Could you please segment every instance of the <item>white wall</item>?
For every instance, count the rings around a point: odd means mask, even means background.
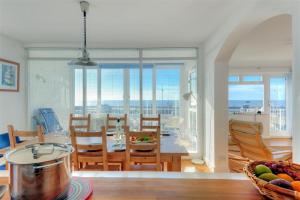
[[[28,60],[28,80],[29,86],[28,95],[29,99],[28,106],[28,117],[32,124],[32,118],[36,113],[37,109],[42,108],[52,108],[55,112],[60,122],[64,129],[68,129],[68,117],[71,112],[70,101],[71,83],[72,85],[71,76],[71,68],[68,64],[69,60]]]
[[[0,133],[7,132],[7,125],[10,124],[14,125],[18,129],[27,129],[27,111],[26,82],[26,60],[25,51],[21,43],[19,42],[1,35],[0,36],[0,57],[9,60],[14,61],[20,64],[20,88],[19,92],[6,92],[0,91]]]

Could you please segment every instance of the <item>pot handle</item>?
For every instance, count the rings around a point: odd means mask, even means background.
[[[61,161],[57,161],[57,162],[46,165],[37,166],[33,166],[34,171],[35,170],[47,168],[57,165],[62,164],[63,163],[62,159]]]

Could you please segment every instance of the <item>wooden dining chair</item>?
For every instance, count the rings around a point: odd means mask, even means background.
[[[124,114],[124,116],[112,116],[109,114],[107,114],[106,126],[106,130],[113,129],[117,128],[116,127],[116,123],[118,119],[120,119],[120,123],[122,123],[122,128],[124,129],[127,125],[127,114]]]
[[[263,125],[259,122],[253,122],[234,120],[230,120],[229,125],[229,130],[232,137],[233,142],[235,142],[239,148],[241,156],[255,161],[260,160],[288,160],[292,158],[292,153],[288,150],[276,151],[268,148],[264,143],[262,137]]]
[[[140,114],[140,131],[147,130],[161,130],[161,117],[159,113],[157,117],[151,117],[147,116],[146,118],[143,114]]]
[[[22,145],[22,146],[35,137],[39,138],[38,139],[38,142],[44,142],[44,138],[43,127],[39,125],[37,126],[37,130],[35,131],[23,131],[15,130],[13,125],[8,125],[8,130],[9,136],[10,146],[12,149],[17,148],[17,147]],[[21,138],[23,142],[19,143],[17,141],[17,137]],[[29,141],[26,141],[27,140]]]
[[[145,132],[141,131],[137,132],[135,131],[129,131],[129,127],[125,127],[126,139],[126,170],[129,171],[161,171],[162,169],[160,158],[160,136],[159,131],[149,131]],[[137,139],[143,137],[149,137],[149,142],[138,142]]]
[[[72,114],[70,114],[69,119],[69,129],[72,125],[73,126],[75,130],[90,131],[91,119],[91,114],[89,114],[86,116],[80,116]]]
[[[106,132],[104,127],[101,128],[101,131],[89,132],[84,131],[76,130],[74,126],[70,126],[71,134],[71,140],[74,151],[72,158],[73,160],[75,170],[103,170],[107,171],[108,169],[107,150],[107,143]],[[78,143],[78,138],[93,138],[95,144],[86,144]]]

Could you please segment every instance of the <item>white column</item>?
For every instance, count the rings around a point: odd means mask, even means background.
[[[228,77],[229,71],[228,66],[228,62],[215,62],[214,83],[214,143],[215,153],[214,157],[215,161],[215,172],[224,172],[228,171],[228,134],[229,130],[228,125],[229,121],[228,120]]]
[[[300,108],[300,3],[299,1],[295,1],[293,7],[292,19],[293,39],[293,50],[294,54],[293,58],[292,77],[292,99],[293,103],[292,112],[292,125],[293,147],[293,162],[300,163]]]

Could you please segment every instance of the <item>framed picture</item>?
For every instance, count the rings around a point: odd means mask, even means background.
[[[20,67],[19,63],[18,63],[0,58],[0,91],[7,91],[18,92],[19,90],[19,81]]]

